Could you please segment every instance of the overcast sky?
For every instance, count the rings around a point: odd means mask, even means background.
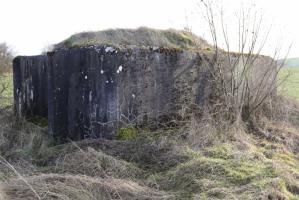
[[[182,29],[187,25],[192,28],[192,31],[201,36],[208,38],[207,30],[203,28],[199,19],[198,9],[196,4],[197,0],[81,0],[0,0],[0,17],[1,21],[0,32],[0,42],[6,42],[15,50],[17,54],[28,55],[39,54],[44,47],[51,44],[59,42],[73,34],[84,31],[92,31],[110,28],[133,28],[144,26],[163,29],[170,28]],[[299,26],[298,24],[299,14],[298,10],[299,6],[299,0],[256,0],[256,5],[264,14],[267,23],[274,24],[270,44],[265,48],[264,53],[272,55],[272,48],[274,43],[283,41],[284,45],[287,46],[293,41],[293,47],[289,57],[299,56]],[[241,0],[223,0],[229,13],[231,7],[237,8],[240,4]],[[255,0],[243,0],[246,4]]]

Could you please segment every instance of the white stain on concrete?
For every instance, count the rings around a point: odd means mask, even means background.
[[[90,91],[89,94],[89,100],[91,103],[92,99],[92,91]]]
[[[34,96],[32,88],[30,91],[30,100],[33,100]]]
[[[118,68],[117,73],[119,74],[123,69],[122,65],[121,64]]]
[[[153,51],[155,51],[159,49],[159,47],[154,47],[156,46],[152,47]]]
[[[121,72],[123,68],[121,64],[118,69],[120,72]]]
[[[109,53],[115,52],[115,49],[112,47],[106,47],[105,50],[106,53],[108,53],[111,52]]]

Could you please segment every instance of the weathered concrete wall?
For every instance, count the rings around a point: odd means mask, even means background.
[[[207,56],[196,52],[173,49],[138,47],[129,47],[121,49],[103,45],[104,46],[91,46],[57,50],[45,56],[19,57],[14,60],[14,86],[16,111],[22,115],[31,115],[48,116],[49,132],[56,138],[62,141],[66,139],[78,140],[88,137],[96,138],[100,137],[111,138],[115,130],[122,126],[132,123],[143,124],[168,120],[191,109],[194,104],[203,106],[211,92],[211,76]],[[266,70],[265,64],[272,59],[266,58],[262,60],[256,73],[260,73],[261,69]],[[229,65],[225,59],[223,60],[224,65]]]
[[[121,126],[131,123],[143,123],[163,117],[175,114],[179,110],[178,106],[191,104],[204,99],[196,96],[201,85],[208,84],[203,80],[199,80],[204,69],[199,65],[200,57],[195,53],[161,49],[156,51],[146,48],[131,48],[123,50],[103,46],[94,48],[75,48],[68,50],[60,50],[50,55],[49,80],[49,132],[63,138],[68,137],[72,139],[81,139],[85,137],[98,137],[111,138],[111,133]]]
[[[84,47],[58,50],[50,53],[46,56],[19,57],[14,60],[15,103],[17,112],[23,115],[39,115],[44,116],[48,113],[49,133],[60,140],[68,138],[76,140],[88,137],[98,137],[111,138],[114,131],[121,126],[132,123],[146,123],[164,120],[177,114],[193,104],[204,104],[206,90],[209,83],[207,79],[207,66],[201,64],[201,57],[195,52],[182,51],[174,49],[130,47],[122,50],[107,46],[98,46],[96,47]],[[36,105],[45,110],[35,109]],[[41,101],[40,98],[48,99]]]
[[[19,116],[23,115],[26,116],[30,116],[37,115],[43,117],[47,117],[48,113],[48,109],[47,80],[47,70],[48,64],[46,56],[41,56],[25,57],[16,57],[13,62],[14,95],[14,105],[16,112]]]

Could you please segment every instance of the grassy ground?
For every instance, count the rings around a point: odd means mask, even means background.
[[[299,67],[293,67],[289,68],[283,68],[280,73],[279,76],[279,77],[283,82],[279,89],[280,94],[290,97],[296,100],[299,100]]]
[[[186,126],[175,129],[152,131],[137,130],[136,137],[123,137],[119,140],[85,140],[78,142],[72,142],[62,145],[56,145],[46,133],[46,129],[24,121],[16,123],[13,116],[9,113],[1,113],[0,121],[0,199],[21,199],[78,199],[82,200],[103,199],[214,199],[274,200],[285,199],[295,200],[299,198],[299,162],[298,158],[299,142],[298,130],[287,123],[267,121],[263,127],[264,135],[247,132],[239,126],[229,128],[230,137],[217,139],[215,130],[197,128]],[[205,139],[207,134],[214,138],[210,144],[198,147],[199,142]],[[208,124],[205,126],[199,125],[199,127],[207,128]]]
[[[182,127],[152,131],[134,129],[133,127],[123,128],[118,131],[118,140],[86,140],[58,145],[47,135],[47,129],[25,121],[16,121],[11,110],[0,112],[0,200],[19,199],[62,199],[66,200],[77,199],[83,200],[106,199],[210,199],[275,200],[299,200],[299,134],[298,125],[280,121],[273,121],[264,119],[260,130],[263,134],[246,130],[242,125],[233,125],[220,132],[214,127],[215,123],[193,124],[187,124]],[[289,95],[296,93],[296,77],[291,77],[285,84],[289,91]],[[13,93],[11,88],[4,94],[9,97]],[[10,81],[12,76],[6,76],[5,81]],[[287,72],[283,71],[281,77]]]

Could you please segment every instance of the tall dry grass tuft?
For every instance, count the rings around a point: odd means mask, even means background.
[[[197,113],[193,113],[187,126],[188,131],[187,138],[188,143],[193,147],[202,148],[215,145],[221,143],[225,143],[233,140],[234,137],[240,133],[246,132],[246,126],[243,122],[238,120],[233,122],[227,118],[225,115],[212,113],[209,109],[205,109],[205,111],[200,111]]]
[[[3,191],[0,185],[0,200],[7,200],[7,197]]]
[[[11,170],[14,174],[18,176],[19,179],[25,183],[27,187],[31,190],[36,198],[40,200],[42,198],[39,195],[32,186],[30,183],[29,185],[29,183],[26,178],[25,178],[17,171],[13,165],[8,162],[5,158],[0,155],[0,163],[4,164],[5,166]]]
[[[99,178],[80,175],[54,174],[44,174],[37,176],[33,176],[28,179],[29,183],[33,185],[33,186],[40,195],[42,199],[61,199],[65,200],[80,199],[84,200],[105,199],[169,199],[170,196],[162,192],[159,192],[145,186],[142,186],[135,182],[127,180],[108,178]],[[34,199],[34,193],[26,187],[23,182],[17,180],[13,180],[4,187],[4,189],[7,195],[11,195],[16,199]],[[17,193],[13,192],[15,191],[20,191]]]
[[[90,147],[83,149],[77,144],[72,142],[71,146],[74,146],[72,152],[67,153],[62,156],[56,155],[56,161],[54,166],[49,166],[45,169],[42,168],[31,173],[27,172],[24,173],[6,160],[5,158],[1,157],[1,163],[13,174],[4,181],[0,182],[1,192],[6,195],[7,199],[51,199],[55,198],[68,200],[71,199],[130,199],[134,198],[141,199],[168,199],[172,196],[164,192],[148,187],[140,181],[144,176],[144,171],[138,168],[133,164],[111,156]],[[4,168],[0,165],[2,172]]]

